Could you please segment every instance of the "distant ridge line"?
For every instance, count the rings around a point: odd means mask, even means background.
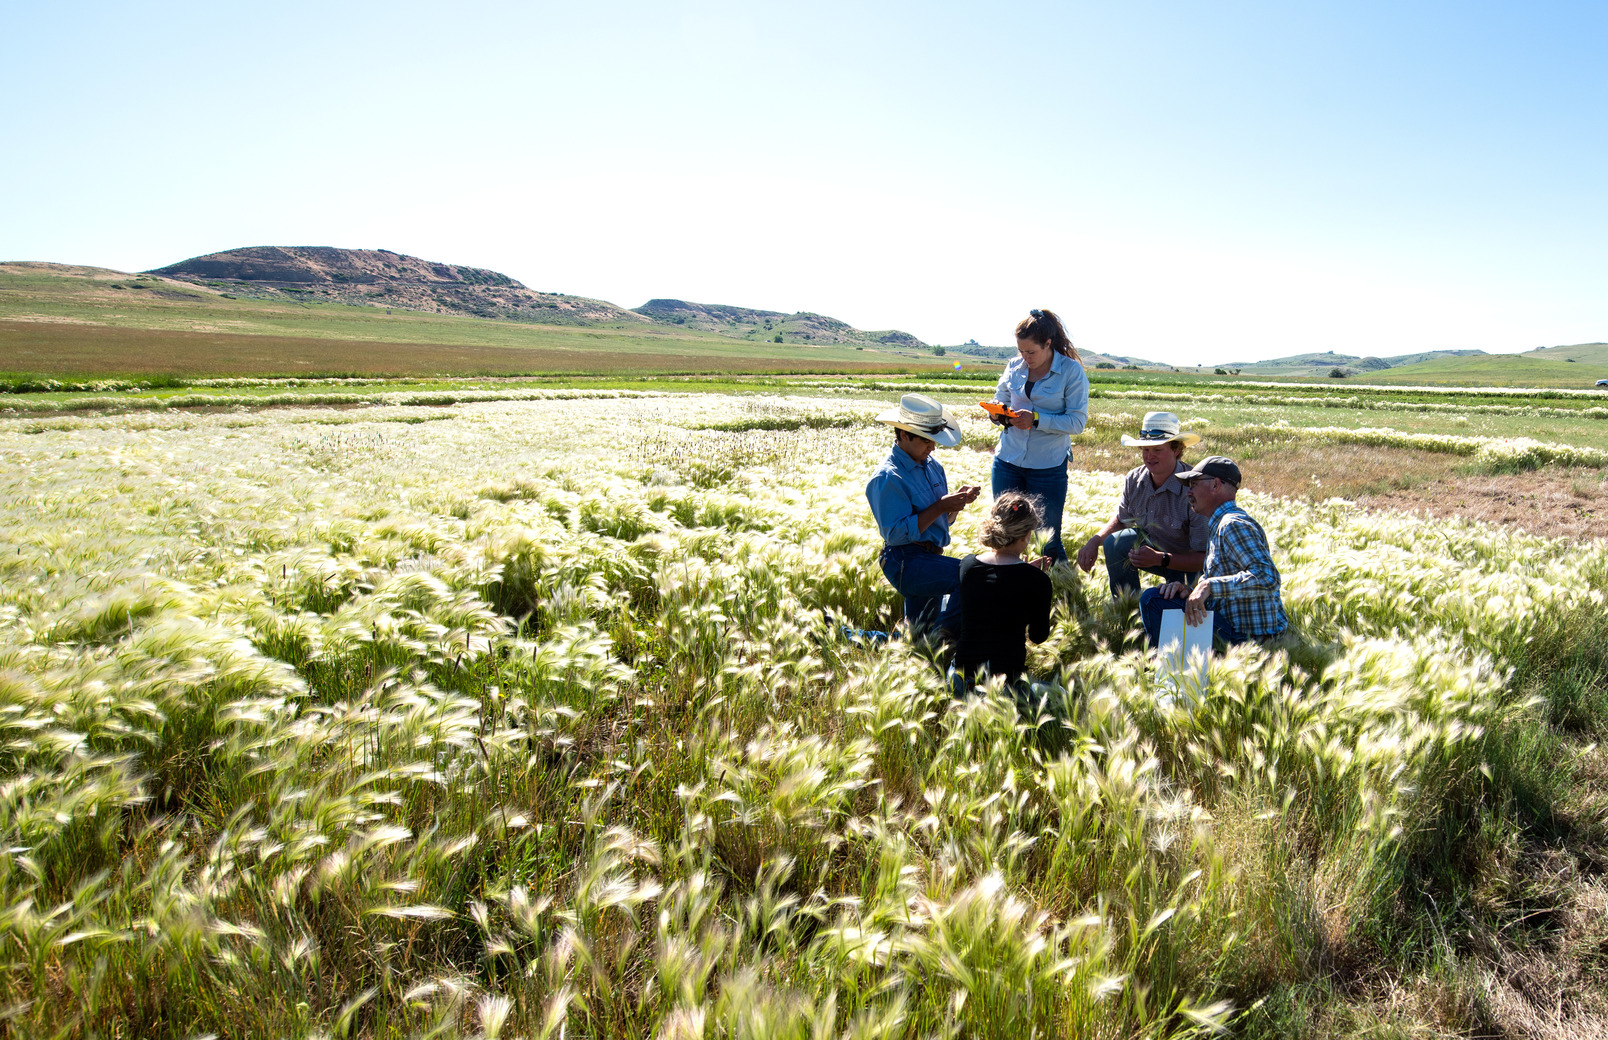
[[[781,312],[658,298],[631,310],[603,300],[534,290],[498,271],[464,265],[442,263],[382,249],[353,249],[325,246],[253,246],[198,256],[147,272],[252,298],[312,300],[520,322],[624,328],[653,324],[693,328],[738,340],[798,343],[802,346],[840,344],[926,349],[926,343],[900,330],[863,331],[835,318],[809,312]]]

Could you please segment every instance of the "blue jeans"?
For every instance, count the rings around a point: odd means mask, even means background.
[[[1126,592],[1137,592],[1140,586],[1139,573],[1141,569],[1148,573],[1159,575],[1167,582],[1176,581],[1191,583],[1198,573],[1166,568],[1152,567],[1138,568],[1129,560],[1128,555],[1137,545],[1140,532],[1124,528],[1108,536],[1103,543],[1104,560],[1107,567],[1112,594],[1115,598]]]
[[[1182,610],[1186,600],[1185,596],[1168,599],[1162,597],[1160,587],[1152,587],[1144,590],[1139,597],[1140,614],[1146,633],[1149,646],[1153,648],[1158,644],[1163,611],[1175,609]],[[1222,648],[1246,642],[1250,638],[1236,629],[1223,613],[1219,611],[1213,615],[1213,642],[1215,647]]]
[[[1044,554],[1053,560],[1062,561],[1068,559],[1061,540],[1061,524],[1067,490],[1067,471],[1065,463],[1047,468],[1023,468],[996,458],[993,463],[991,477],[992,493],[996,498],[1007,491],[1014,491],[1037,497],[1041,502],[1043,526],[1052,529],[1052,537],[1045,546]]]
[[[959,559],[906,546],[884,547],[879,559],[884,575],[893,587],[904,599],[904,610],[912,638],[919,639],[935,628],[958,639],[960,630]],[[949,599],[946,607],[943,602],[945,595]]]

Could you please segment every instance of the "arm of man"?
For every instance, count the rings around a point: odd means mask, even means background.
[[[1237,516],[1227,518],[1219,529],[1219,552],[1226,556],[1226,573],[1202,580],[1196,587],[1207,587],[1207,597],[1228,600],[1252,591],[1279,594],[1281,579],[1269,553],[1265,535],[1254,521]]]
[[[866,493],[873,515],[884,541],[895,544],[895,538],[902,535],[897,544],[916,541],[921,531],[931,524],[931,519],[924,525],[918,526],[918,511],[915,507],[902,483],[890,473],[879,472],[868,482]]]
[[[1105,539],[1122,527],[1124,518],[1119,504],[1118,512],[1079,549],[1077,555],[1077,564],[1085,572],[1091,571],[1098,558],[1099,551]]]
[[[946,496],[918,513],[917,522],[920,530],[925,531],[942,514],[947,514],[951,522],[964,507],[974,501],[980,492],[980,486],[963,486],[953,494]]]
[[[1164,567],[1174,570],[1189,572],[1199,571],[1204,568],[1205,552],[1174,552],[1170,554],[1170,561],[1161,551],[1149,546],[1137,546],[1129,554],[1130,561],[1137,567]]]

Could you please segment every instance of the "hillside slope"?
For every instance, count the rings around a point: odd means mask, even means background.
[[[806,370],[854,371],[891,365],[938,368],[942,363],[930,354],[894,346],[776,343],[774,337],[745,339],[643,320],[627,325],[511,321],[359,305],[282,292],[260,297],[174,278],[75,265],[19,262],[0,264],[0,373],[15,375],[104,377],[365,374],[661,373]]]
[[[313,300],[545,324],[606,325],[620,327],[644,324],[647,318],[607,302],[563,294],[534,291],[498,271],[441,263],[384,250],[270,246],[234,249],[192,258],[149,272],[249,298]]]
[[[653,299],[634,311],[655,321],[746,339],[783,337],[783,342],[798,340],[810,344],[840,344],[881,345],[920,349],[927,346],[915,336],[898,330],[867,331],[858,329],[841,320],[810,312],[787,313],[716,304],[702,304],[673,299]]]
[[[1597,366],[1608,366],[1608,343],[1595,342],[1539,348],[1518,356],[1532,359],[1541,360],[1578,363]],[[1599,375],[1608,377],[1608,371]]]
[[[792,314],[724,305],[708,305],[658,298],[633,311],[602,300],[533,290],[505,274],[487,269],[443,263],[383,250],[266,246],[234,249],[192,258],[148,273],[241,298],[325,302],[536,324],[628,329],[662,325],[748,342],[791,343],[806,346],[842,345],[924,349],[926,345],[912,335],[894,330],[865,332],[837,319],[804,311]]]
[[[1391,384],[1422,384],[1478,386],[1515,386],[1591,388],[1597,379],[1608,377],[1608,355],[1596,363],[1590,363],[1584,355],[1571,364],[1563,355],[1551,357],[1529,353],[1443,357],[1367,375],[1366,381]]]
[[[1455,357],[1484,356],[1485,352],[1478,350],[1438,350],[1387,357],[1345,355],[1334,351],[1307,353],[1256,362],[1231,362],[1218,367],[1239,371],[1243,375],[1261,377],[1276,376],[1326,377],[1336,368],[1348,375],[1366,374],[1372,375],[1403,366]]]

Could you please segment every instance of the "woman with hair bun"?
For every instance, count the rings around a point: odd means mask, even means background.
[[[1041,643],[1049,636],[1052,584],[1046,573],[1021,558],[1031,537],[1041,527],[1042,517],[1034,500],[1020,493],[1007,492],[996,499],[982,523],[981,541],[988,551],[962,558],[959,570],[959,593],[961,604],[961,634],[953,667],[969,684],[990,675],[1004,676],[1013,689],[1017,688],[1026,662],[1026,639]]]
[[[995,498],[1010,490],[1038,497],[1042,501],[1043,523],[1053,532],[1044,552],[1054,562],[1067,560],[1061,537],[1061,524],[1067,486],[1067,463],[1070,458],[1070,436],[1084,431],[1088,410],[1088,379],[1059,317],[1051,311],[1035,309],[1015,327],[1018,355],[1008,364],[998,382],[994,400],[1016,412],[1015,417],[992,416],[993,422],[1004,427],[990,477]]]

